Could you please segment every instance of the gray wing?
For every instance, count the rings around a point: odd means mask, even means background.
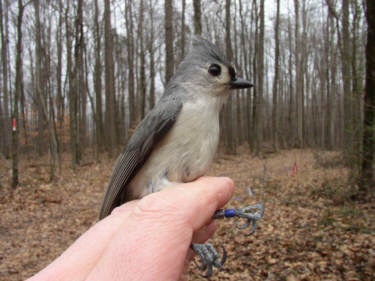
[[[103,218],[110,214],[113,209],[126,201],[126,188],[132,179],[148,158],[156,144],[162,139],[173,126],[182,107],[182,103],[179,101],[169,99],[171,100],[161,102],[142,120],[136,128],[133,135],[125,148],[118,158],[115,167],[114,167],[111,179],[107,188],[100,212],[99,219]]]

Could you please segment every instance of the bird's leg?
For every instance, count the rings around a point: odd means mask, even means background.
[[[219,269],[225,262],[226,258],[226,252],[224,247],[222,245],[223,253],[223,257],[220,259],[219,255],[215,248],[214,248],[212,244],[208,243],[202,244],[197,244],[193,243],[192,242],[191,247],[196,254],[200,257],[201,265],[202,266],[200,266],[196,264],[199,269],[207,272],[203,275],[203,277],[208,278],[212,276],[213,272],[213,267],[215,267]]]
[[[261,219],[263,217],[264,211],[264,207],[262,203],[258,203],[258,204],[246,206],[246,207],[234,209],[218,210],[214,213],[213,219],[219,219],[235,217],[243,218],[247,220],[244,224],[240,225],[237,225],[237,228],[242,229],[244,229],[252,225],[251,231],[247,234],[249,235],[253,234],[256,229],[257,223],[257,221]]]
[[[263,204],[259,203],[259,204],[247,206],[242,208],[221,210],[217,210],[214,215],[212,219],[219,219],[237,217],[247,219],[246,223],[241,225],[237,225],[237,228],[244,229],[252,225],[251,231],[248,235],[252,234],[256,229],[256,225],[257,221],[261,219],[264,213],[264,208]],[[213,275],[213,267],[220,268],[224,263],[226,259],[226,252],[224,247],[222,245],[223,252],[223,256],[221,259],[215,248],[210,243],[202,244],[194,244],[194,243],[190,246],[199,257],[202,265],[201,266],[197,265],[202,271],[206,271],[206,274],[201,276],[208,278]]]

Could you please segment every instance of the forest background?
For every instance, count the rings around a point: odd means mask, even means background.
[[[59,0],[0,0],[1,65],[0,70],[0,203],[6,213],[30,210],[23,205],[26,201],[37,209],[56,204],[68,206],[78,198],[67,198],[77,192],[71,184],[89,169],[100,172],[102,177],[95,184],[99,195],[103,193],[113,161],[128,140],[137,124],[153,107],[163,92],[164,86],[188,51],[192,36],[200,35],[218,45],[235,65],[239,75],[253,81],[254,88],[232,93],[221,114],[221,141],[217,162],[232,168],[226,171],[246,189],[250,184],[245,180],[246,176],[252,179],[253,188],[269,196],[280,195],[277,188],[292,187],[289,192],[295,196],[301,192],[301,185],[308,190],[305,200],[327,197],[335,204],[324,206],[329,218],[318,226],[332,226],[334,221],[341,221],[335,210],[337,203],[356,211],[349,214],[361,223],[356,235],[374,234],[370,226],[375,212],[368,204],[374,197],[373,159],[374,155],[375,65],[375,45],[367,42],[375,42],[375,4],[370,0],[235,0],[164,0],[65,1]],[[7,237],[17,220],[10,213],[0,230]],[[52,253],[52,258],[69,244],[83,229],[67,236],[67,240]],[[76,223],[82,227],[95,220],[95,215],[91,214]],[[259,165],[243,171],[236,166],[239,160],[246,166],[249,161]],[[360,270],[362,278],[371,275],[365,268],[373,266],[370,259]],[[93,211],[98,210],[99,196],[91,198]],[[269,170],[282,154],[286,162]],[[359,272],[356,258],[347,272]],[[10,251],[17,238],[16,234],[4,248]],[[310,172],[303,181],[295,178],[305,170]],[[79,190],[87,188],[90,192],[89,182],[83,182]],[[31,267],[30,273],[41,267],[39,263]],[[9,268],[3,272],[8,278],[13,270]],[[283,183],[281,170],[289,176]],[[214,170],[221,174],[225,171],[215,166]],[[46,224],[52,228],[56,220]],[[336,225],[337,234],[344,234]]]

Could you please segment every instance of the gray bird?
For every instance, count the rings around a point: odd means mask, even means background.
[[[233,89],[241,89],[253,87],[251,83],[236,76],[235,69],[215,45],[202,38],[194,38],[190,51],[178,67],[175,74],[168,83],[164,93],[157,104],[138,125],[126,146],[118,158],[102,204],[100,219],[109,215],[114,208],[128,201],[141,198],[149,194],[178,183],[190,182],[205,174],[213,159],[219,142],[219,115],[221,108]],[[221,267],[225,260],[225,250],[224,257],[220,262],[217,252],[212,245],[208,244],[192,244],[192,249],[200,256],[204,269],[208,268],[207,276],[212,275],[212,266]],[[254,216],[238,215],[242,212],[250,210],[238,210],[236,216],[250,218],[255,222],[259,217]],[[220,218],[226,215],[222,212],[213,218]],[[250,209],[260,209],[256,206],[250,206]]]

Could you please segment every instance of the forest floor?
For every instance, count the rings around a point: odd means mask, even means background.
[[[236,156],[221,155],[207,174],[232,177],[236,186],[236,193],[227,207],[238,207],[262,201],[265,205],[265,213],[254,235],[246,236],[246,230],[235,229],[236,220],[224,220],[211,240],[216,247],[224,245],[228,253],[227,261],[221,270],[215,273],[211,280],[375,280],[375,210],[374,197],[361,202],[354,202],[350,200],[354,188],[348,182],[349,172],[343,165],[338,153],[332,152],[301,150],[289,150],[272,154],[263,159],[256,158],[243,151]],[[15,191],[9,187],[10,177],[10,164],[1,159],[0,166],[0,214],[0,280],[22,280],[39,271],[63,252],[71,243],[91,226],[97,219],[102,197],[115,160],[102,160],[100,164],[93,161],[80,166],[76,173],[71,172],[69,159],[64,159],[62,173],[54,183],[48,183],[48,159],[32,160],[24,159],[20,167],[21,181],[20,185]],[[186,279],[191,280],[200,280],[200,271],[192,264]]]

